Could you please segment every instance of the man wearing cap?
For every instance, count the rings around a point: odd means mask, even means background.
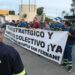
[[[63,58],[63,62],[62,65],[66,67],[69,73],[70,71],[71,73],[72,67],[72,48],[73,42],[72,41],[73,31],[71,27],[69,27],[70,25],[71,24],[67,21],[65,20],[62,22],[64,26],[63,30],[66,31],[68,31],[68,37],[65,49]]]
[[[57,17],[58,18],[54,18],[53,21],[54,22],[50,25],[50,29],[56,31],[62,31],[63,27],[63,24],[61,23],[61,19]]]
[[[19,55],[17,51],[12,47],[3,43],[3,32],[1,28],[0,29],[0,75],[26,75],[26,74],[23,64]]]

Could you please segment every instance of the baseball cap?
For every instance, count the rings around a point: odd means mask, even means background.
[[[61,23],[61,19],[57,17],[52,20],[55,22]]]

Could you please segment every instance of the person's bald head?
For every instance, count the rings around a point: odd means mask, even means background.
[[[3,42],[3,30],[4,29],[0,28],[0,42]]]

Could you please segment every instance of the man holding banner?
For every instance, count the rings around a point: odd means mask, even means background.
[[[72,38],[73,32],[71,28],[71,27],[68,26],[70,25],[69,22],[64,20],[63,22],[62,20],[62,24],[59,20],[60,19],[55,18],[54,21],[55,24],[52,26],[52,29],[54,29],[54,31],[68,31],[68,37],[65,49],[63,58],[63,62],[62,65],[66,67],[68,72],[71,72],[72,68],[72,54],[71,56],[72,52]],[[58,23],[59,22],[61,23]],[[57,23],[57,24],[56,25],[56,23]],[[58,29],[59,28],[61,29]]]
[[[66,67],[69,73],[70,71],[71,73],[72,67],[72,42],[73,30],[68,26],[70,25],[68,21],[63,21],[64,28],[63,29],[64,31],[68,31],[69,33],[68,34],[68,38],[65,49],[63,60],[63,64],[62,65]]]

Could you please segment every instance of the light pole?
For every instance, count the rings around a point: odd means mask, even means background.
[[[36,0],[34,0],[34,12],[36,9]],[[29,13],[31,9],[30,8],[31,7],[30,0],[29,0]]]
[[[20,12],[20,16],[22,19],[22,6],[23,0],[21,0],[21,5]]]
[[[36,0],[34,0],[34,11],[36,11]]]
[[[30,11],[30,0],[29,1],[29,13]]]

